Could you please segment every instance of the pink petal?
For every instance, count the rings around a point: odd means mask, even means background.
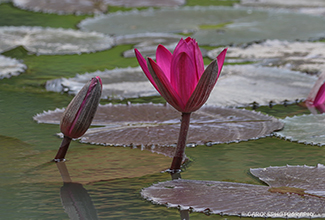
[[[177,91],[183,102],[183,103],[187,103],[187,102],[195,88],[197,83],[195,65],[193,61],[189,56],[187,53],[183,52],[174,57],[173,55],[173,58],[171,66],[171,84],[176,91]]]
[[[198,45],[199,44],[195,44],[194,51],[195,60],[197,76],[198,76],[198,80],[200,79],[204,71],[204,63],[202,54],[200,49]]]
[[[185,105],[180,97],[172,86],[170,82],[167,78],[164,73],[158,65],[150,58],[148,58],[148,68],[151,74],[153,79],[155,82],[159,90],[158,90],[162,97],[171,105],[176,109],[179,111],[181,111],[184,109]]]
[[[156,61],[158,65],[165,74],[165,75],[170,82],[170,73],[172,57],[173,56],[172,53],[163,46],[161,45],[159,45],[156,52]]]
[[[324,104],[325,100],[325,83],[319,88],[321,89],[319,89],[314,101],[313,105],[317,107],[318,106],[322,104]]]
[[[188,51],[188,46],[186,41],[183,40],[185,39],[181,39],[177,45],[173,53],[173,55],[174,57],[178,55],[179,53]]]
[[[141,54],[137,49],[134,49],[136,57],[143,71],[149,80],[158,92],[159,92],[159,90],[150,73],[149,69],[148,69],[146,61]]]
[[[207,100],[211,92],[214,87],[217,80],[219,76],[218,71],[217,61],[215,60],[211,62],[202,75],[196,87],[188,101],[185,108],[185,112],[192,112],[198,110]]]
[[[227,50],[229,48],[224,49],[219,55],[218,55],[216,59],[217,59],[218,71],[218,76],[219,76],[223,66],[224,61],[226,56]]]
[[[198,110],[207,100],[216,83],[222,69],[227,50],[227,48],[226,48],[217,56],[216,60],[212,61],[209,65],[205,70],[200,79],[195,89],[188,102],[187,103],[185,108],[186,112],[190,112]]]

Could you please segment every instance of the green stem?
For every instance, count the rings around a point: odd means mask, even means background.
[[[54,161],[57,162],[63,161],[65,160],[65,156],[69,147],[70,143],[72,139],[70,137],[64,136],[63,141],[62,139],[61,145],[55,157]]]
[[[191,113],[182,113],[181,125],[180,130],[177,146],[172,163],[170,168],[172,177],[174,180],[175,173],[179,173],[181,165],[183,161],[185,155],[185,151],[187,136],[189,128],[190,123],[190,119]]]

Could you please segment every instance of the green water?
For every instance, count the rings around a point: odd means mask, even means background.
[[[31,167],[40,173],[46,171],[47,166],[54,166],[43,161],[51,161],[62,140],[55,135],[59,131],[58,125],[38,124],[31,118],[36,114],[48,110],[65,107],[73,97],[66,94],[47,92],[44,87],[46,80],[62,77],[72,77],[77,73],[82,73],[119,67],[136,66],[138,62],[133,58],[122,58],[121,53],[126,50],[132,48],[132,45],[122,45],[107,51],[89,54],[57,56],[38,56],[30,54],[21,47],[3,53],[4,55],[23,60],[28,67],[26,72],[17,77],[0,80],[0,215],[0,219],[10,220],[15,219],[69,219],[61,202],[60,190],[64,186],[59,175],[56,181],[32,179],[21,181],[27,177],[33,177],[30,173]],[[187,149],[186,153],[192,160],[182,175],[186,179],[229,181],[258,184],[264,184],[249,174],[249,168],[290,165],[315,165],[319,163],[325,163],[324,154],[325,148],[288,142],[277,138],[268,137],[255,141],[243,142],[236,144],[223,144],[210,147],[202,146]],[[105,181],[92,181],[90,172],[89,177],[89,183],[83,185],[85,197],[90,198],[93,208],[89,211],[95,214],[101,219],[180,219],[178,210],[155,205],[142,199],[139,193],[142,187],[147,187],[156,182],[170,180],[170,175],[158,171],[153,174],[148,174],[138,177],[113,178]],[[0,25],[30,25],[72,28],[85,16],[61,16],[23,11],[15,8],[10,4],[0,4]],[[279,117],[284,117],[288,115],[306,113],[306,109],[297,105],[287,107],[275,106],[271,109],[267,107],[257,109]],[[86,152],[91,156],[92,150],[105,147],[82,144],[74,141],[68,153],[79,152]],[[207,216],[201,213],[190,213],[191,219],[240,219],[236,217],[223,217],[215,215]],[[129,153],[131,149],[111,148],[108,154],[122,153]],[[155,97],[151,99],[135,99],[130,101],[137,102],[161,101],[161,98]],[[115,160],[117,167],[123,166],[120,160]],[[136,165],[141,165],[141,161],[135,161]],[[75,163],[72,159],[68,163]]]

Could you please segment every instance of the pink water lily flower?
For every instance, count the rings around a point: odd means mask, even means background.
[[[177,145],[171,166],[170,171],[173,179],[180,178],[180,168],[184,159],[186,143],[190,122],[191,113],[199,109],[207,100],[211,92],[214,87],[219,76],[223,65],[227,50],[226,48],[218,55],[216,59],[211,62],[205,70],[202,54],[195,39],[188,37],[188,38],[180,40],[173,53],[173,54],[163,46],[159,45],[156,52],[156,62],[149,58],[148,57],[147,62],[136,48],[135,51],[136,57],[146,76],[165,100],[177,110],[182,112],[181,126]]]
[[[188,38],[180,40],[173,53],[173,54],[163,46],[159,45],[156,52],[156,62],[150,58],[146,61],[137,49],[135,49],[135,54],[138,61],[146,76],[165,100],[176,109],[181,112],[192,112],[198,110],[207,100],[211,92],[214,87],[219,76],[223,65],[227,49],[225,49],[219,54],[215,60],[210,63],[208,67],[204,70],[204,64],[202,55],[198,45],[195,39],[188,37]]]

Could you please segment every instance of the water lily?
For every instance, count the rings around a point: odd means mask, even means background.
[[[72,100],[65,110],[62,117],[60,124],[60,128],[62,133],[64,134],[64,138],[62,142],[58,152],[54,160],[59,161],[64,160],[66,153],[72,138],[78,138],[82,136],[88,129],[93,119],[97,109],[100,100],[102,88],[102,83],[100,77],[97,76],[91,79],[79,92]]]
[[[174,173],[179,170],[184,156],[185,149],[188,130],[189,128],[191,112],[198,110],[207,100],[216,83],[222,69],[227,49],[225,49],[218,55],[216,59],[211,62],[205,70],[202,54],[198,45],[195,39],[188,37],[188,38],[180,40],[173,53],[173,54],[163,46],[159,45],[156,52],[156,63],[152,58],[145,59],[137,49],[135,49],[135,55],[143,71],[152,84],[166,101],[176,109],[182,113],[182,118],[180,132],[176,152],[171,167],[171,172]]]
[[[325,72],[322,72],[319,77],[315,83],[308,96],[305,102],[307,104],[306,105],[313,114],[317,114],[317,113],[316,109],[322,113],[324,113],[325,111]]]
[[[188,37],[188,38],[180,40],[173,53],[173,54],[162,45],[159,45],[156,52],[156,62],[149,57],[146,61],[137,49],[134,50],[139,63],[145,74],[152,84],[167,102],[179,111],[189,113],[197,110],[205,103],[214,87],[221,72],[227,49],[223,50],[208,66],[204,71],[203,58],[200,49],[195,39]]]

